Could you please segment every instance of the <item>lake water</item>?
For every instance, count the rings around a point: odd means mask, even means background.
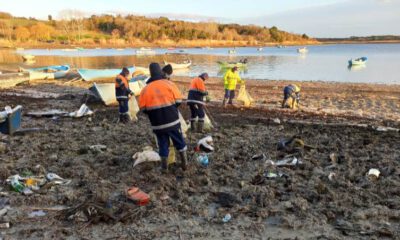
[[[119,49],[88,49],[69,51],[58,49],[51,50],[43,49],[36,49],[17,51],[0,51],[0,66],[13,64],[28,67],[22,63],[20,55],[31,54],[36,56],[36,62],[31,66],[41,66],[55,64],[69,64],[77,68],[119,68],[132,65],[145,66],[154,61],[162,63],[163,60],[177,62],[190,58],[194,65],[188,70],[177,71],[175,75],[188,76],[195,76],[202,72],[207,72],[212,76],[222,76],[217,61],[237,61],[244,58],[248,58],[248,68],[245,72],[241,72],[242,78],[249,79],[292,80],[301,81],[305,80],[320,81],[354,82],[373,83],[400,84],[400,44],[344,44],[342,45],[330,45],[308,46],[309,51],[306,55],[297,53],[297,47],[278,48],[274,47],[264,47],[263,51],[259,51],[254,47],[236,48],[236,55],[228,55],[229,48],[221,48],[207,49],[191,48],[171,50],[163,49],[154,49],[157,55],[151,56],[135,56],[135,48]],[[369,57],[365,67],[348,68],[348,59],[357,58],[364,56]],[[186,55],[170,55],[165,53],[174,53],[183,50]]]

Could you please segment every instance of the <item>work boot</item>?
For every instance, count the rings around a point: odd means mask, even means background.
[[[161,172],[164,173],[168,173],[168,157],[161,157]]]
[[[195,120],[191,120],[190,123],[190,130],[193,132],[197,131],[196,130],[196,121]]]
[[[124,123],[124,114],[119,114],[119,121],[117,122],[121,123]]]
[[[222,105],[224,106],[222,107],[226,107],[226,98],[224,98],[223,101]]]
[[[204,121],[198,121],[197,126],[197,132],[200,133],[204,133],[204,129],[203,131],[204,125]]]
[[[181,167],[184,172],[187,168],[187,154],[186,149],[185,151],[179,152],[179,154],[181,162]]]

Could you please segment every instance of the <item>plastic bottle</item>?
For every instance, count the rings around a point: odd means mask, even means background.
[[[202,154],[198,156],[197,160],[200,165],[204,167],[207,167],[209,163],[209,160],[207,155],[206,154]]]
[[[18,175],[14,176],[11,180],[11,185],[14,191],[21,193],[25,188],[25,186],[21,183],[19,181],[19,176]]]

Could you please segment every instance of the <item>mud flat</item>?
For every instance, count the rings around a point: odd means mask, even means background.
[[[5,239],[379,239],[396,239],[400,234],[400,138],[398,130],[378,131],[376,126],[399,128],[399,86],[313,83],[303,83],[303,108],[297,112],[279,109],[281,88],[289,82],[263,81],[248,81],[247,86],[257,103],[255,108],[220,108],[219,100],[222,96],[219,79],[213,79],[208,83],[213,101],[208,108],[219,127],[210,133],[214,139],[216,150],[210,157],[210,165],[205,168],[192,161],[186,174],[161,175],[152,164],[145,164],[132,168],[132,155],[148,145],[155,146],[146,116],[139,114],[139,122],[122,126],[117,123],[117,107],[104,107],[97,103],[87,103],[95,112],[94,116],[77,119],[65,118],[39,118],[23,117],[23,128],[39,127],[46,130],[15,136],[0,135],[0,140],[7,148],[0,153],[1,198],[8,198],[11,209],[0,218],[0,222],[10,222],[10,228],[0,230],[0,236]],[[88,84],[80,82],[52,81],[39,81],[12,89],[0,91],[0,106],[21,104],[25,111],[57,109],[69,112],[77,110],[86,97]],[[38,163],[46,169],[72,181],[69,185],[52,187],[33,195],[26,196],[10,191],[5,181],[7,177],[27,170],[34,171]],[[278,160],[283,157],[276,149],[277,141],[300,134],[306,144],[313,147],[304,150],[302,166],[270,168],[265,160]],[[125,199],[124,190],[133,184],[151,195],[151,203],[143,207],[138,207]],[[266,170],[283,173],[284,177],[254,181]],[[376,181],[365,176],[370,168],[379,168],[381,175]],[[194,142],[205,135],[191,133],[188,137],[191,157]],[[37,209],[44,209],[46,216],[29,218],[28,214]],[[89,146],[97,144],[107,145],[107,150],[90,152]],[[188,89],[188,79],[178,78],[178,86]],[[79,215],[79,209],[91,209],[89,218]],[[225,224],[221,221],[228,212],[233,218]],[[263,153],[266,159],[251,159],[255,155]],[[188,109],[183,105],[181,110],[187,118]]]

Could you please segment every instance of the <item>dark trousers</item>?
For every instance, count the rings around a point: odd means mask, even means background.
[[[124,100],[126,99],[120,100],[122,99],[118,100],[119,108],[119,113],[122,114],[127,114],[129,110],[128,105],[128,99]]]
[[[180,126],[179,129],[172,130],[167,132],[155,133],[157,140],[159,148],[159,153],[160,157],[164,157],[167,158],[169,154],[169,151],[170,139],[172,140],[173,144],[177,151],[181,152],[186,151],[187,148]]]
[[[225,94],[224,98],[226,99],[230,99],[228,101],[229,104],[232,104],[232,100],[234,99],[235,95],[235,90],[231,90],[225,89]]]
[[[204,121],[205,116],[204,107],[202,104],[192,103],[187,104],[189,105],[191,113],[191,117],[190,120],[192,121],[196,120],[197,116],[199,121]]]

